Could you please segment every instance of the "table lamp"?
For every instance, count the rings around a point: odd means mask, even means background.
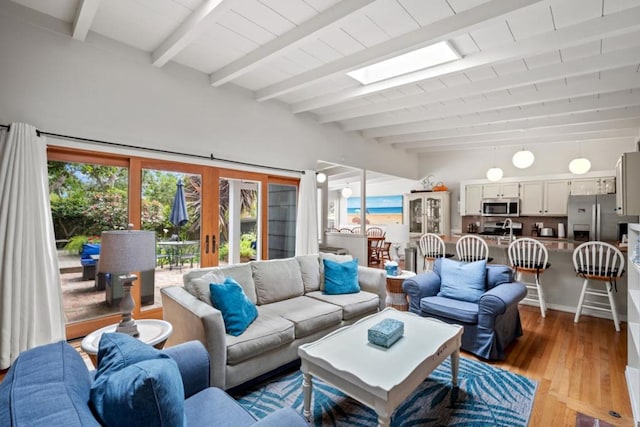
[[[132,282],[138,277],[130,272],[147,271],[155,268],[155,233],[151,231],[129,230],[103,231],[101,237],[100,257],[98,265],[98,272],[113,274],[117,272],[123,273],[119,277],[123,287],[123,296],[119,306],[122,314],[122,319],[115,331],[135,336],[139,335],[136,324],[131,314],[135,306],[131,293]]]
[[[400,256],[399,250],[402,245],[409,242],[409,229],[408,225],[404,224],[396,223],[391,224],[387,224],[385,228],[386,228],[385,240],[390,241],[395,250],[395,255],[394,260],[397,261],[399,260]]]

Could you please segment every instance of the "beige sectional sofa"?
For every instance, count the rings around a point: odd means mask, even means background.
[[[342,262],[352,257],[327,254],[319,254],[278,260],[258,261],[230,266],[193,270],[184,276],[184,286],[170,286],[162,289],[164,319],[173,324],[173,332],[166,345],[170,346],[195,339],[201,341],[207,349],[211,360],[211,385],[226,389],[234,387],[269,372],[298,358],[297,350],[299,345],[316,340],[330,332],[384,308],[386,293],[386,275],[384,270],[358,266],[359,293],[327,296],[322,290],[323,276],[322,257]],[[239,283],[250,300],[257,305],[258,317],[240,336],[226,335],[222,314],[211,304],[207,281],[211,274],[229,276]]]

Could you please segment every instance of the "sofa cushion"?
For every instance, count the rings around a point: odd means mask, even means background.
[[[256,304],[257,301],[255,287],[252,274],[252,270],[249,264],[244,264],[230,265],[226,266],[192,270],[188,273],[183,275],[184,288],[193,295],[197,297],[193,289],[193,279],[198,278],[212,271],[221,273],[225,277],[231,277],[242,286],[244,292],[252,303]]]
[[[438,316],[469,324],[477,324],[478,320],[478,304],[464,301],[451,299],[438,296],[426,297],[420,300],[420,308],[423,314],[427,316]]]
[[[485,291],[486,264],[486,260],[468,263],[446,259],[441,260],[441,269],[440,273],[441,281],[441,285],[440,290],[437,295],[443,297],[475,303],[477,303],[479,299]]]
[[[330,327],[334,327],[340,324],[343,316],[341,307],[314,299],[306,296],[302,296],[270,304],[266,308],[269,312],[277,314],[293,323],[295,327],[295,339],[301,338]]]
[[[234,365],[256,356],[292,342],[295,338],[294,331],[294,324],[278,315],[263,308],[267,306],[257,306],[258,312],[258,317],[247,329],[244,333],[236,337],[232,336],[226,336],[227,350],[227,365]]]
[[[241,407],[239,403],[222,390],[218,388],[209,387],[201,391],[187,399],[184,404],[186,418],[188,427],[211,427],[215,425],[225,427],[241,427],[253,425],[256,421],[251,414]]]
[[[340,263],[328,259],[324,259],[323,261],[325,273],[324,280],[325,287],[324,288],[325,293],[332,295],[355,293],[360,292],[360,287],[358,281],[358,260],[356,259]]]
[[[253,274],[257,297],[257,302],[261,305],[296,297],[304,294],[304,286],[299,265],[297,260],[293,258],[281,259],[265,261],[255,261],[250,263]]]
[[[243,333],[246,329],[256,318],[258,314],[256,307],[248,298],[245,294],[241,286],[231,277],[226,277],[223,283],[212,283],[209,285],[210,289],[211,301],[214,307],[221,311],[225,326],[225,330],[229,335],[237,336]]]
[[[305,293],[320,290],[320,270],[319,255],[305,255],[303,256],[296,256],[295,258],[298,262],[300,269]]]
[[[202,276],[193,279],[190,284],[192,284],[190,293],[191,293],[200,300],[212,306],[210,287],[210,283],[224,283],[226,277],[217,269],[208,271],[208,272]]]
[[[0,385],[0,425],[5,426],[16,425],[69,426],[76,427],[100,425],[95,419],[88,404],[92,379],[83,359],[78,352],[64,341],[41,346],[22,352],[12,365]]]
[[[326,253],[320,252],[319,255],[320,276],[319,280],[320,286],[320,290],[324,290],[324,264],[323,260],[328,259],[340,263],[353,260],[353,257],[350,255],[339,255],[331,253]]]
[[[146,426],[153,425],[167,427],[180,427],[185,425],[184,398],[184,391],[180,372],[175,361],[170,358],[145,360],[138,362],[101,377],[95,381],[91,389],[91,402],[98,418],[106,426]]]
[[[330,295],[317,290],[306,294],[305,296],[329,303],[338,306],[342,308],[342,316],[343,320],[348,320],[377,312],[379,305],[379,295],[364,291],[356,293],[339,295]]]

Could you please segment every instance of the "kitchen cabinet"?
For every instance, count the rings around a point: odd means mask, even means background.
[[[481,203],[483,195],[483,185],[479,184],[477,185],[469,185],[465,186],[465,206],[464,215],[481,215]]]
[[[519,191],[520,184],[516,182],[512,182],[508,183],[503,183],[483,184],[483,198],[517,198],[520,196]]]
[[[615,177],[604,177],[602,178],[596,178],[574,179],[571,180],[570,189],[570,195],[586,195],[609,194],[615,193]]]
[[[636,244],[640,238],[640,224],[629,224],[628,233],[628,253],[627,300],[627,319],[628,323],[627,332],[627,364],[625,373],[635,426],[640,427],[640,263],[637,261],[635,252]]]
[[[434,233],[440,235],[450,235],[450,192],[418,192],[404,195],[404,222],[409,225],[409,231],[410,237],[418,237],[426,233]]]
[[[523,215],[537,216],[543,214],[544,206],[544,185],[542,181],[532,181],[530,182],[523,182],[521,185],[521,195],[520,214]]]
[[[562,216],[567,215],[567,205],[569,193],[569,180],[553,180],[544,182],[544,204],[543,215],[549,215]]]
[[[520,214],[527,216],[538,216],[542,215],[557,216],[567,215],[567,202],[569,194],[569,180],[552,180],[550,181],[538,181],[522,182],[520,187],[521,197]]]
[[[625,153],[621,156],[616,165],[616,182],[617,186],[616,197],[616,201],[617,213],[621,215],[636,215],[640,214],[640,197],[638,197],[638,182],[640,182],[640,152],[632,152],[630,153]]]

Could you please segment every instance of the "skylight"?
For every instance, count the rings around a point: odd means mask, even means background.
[[[364,85],[387,79],[419,70],[431,67],[455,60],[461,57],[446,40],[438,43],[403,54],[399,56],[346,73],[351,77],[357,80]]]

